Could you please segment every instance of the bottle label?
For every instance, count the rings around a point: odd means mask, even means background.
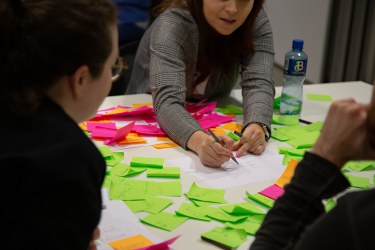
[[[297,76],[305,76],[306,72],[307,64],[307,60],[300,60],[290,59],[286,59],[284,70],[284,73],[288,75]]]

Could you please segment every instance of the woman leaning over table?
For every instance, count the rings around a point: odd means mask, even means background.
[[[197,153],[203,164],[213,167],[218,167],[228,160],[232,153],[230,149],[238,151],[236,156],[240,156],[247,151],[254,154],[260,154],[265,150],[266,140],[270,131],[274,93],[274,87],[271,77],[274,58],[272,31],[266,14],[262,8],[263,0],[165,0],[156,9],[157,17],[143,37],[137,52],[133,70],[127,93],[152,93],[154,108],[159,124],[169,137],[186,149],[190,149]],[[226,145],[228,149],[215,142],[189,113],[184,108],[185,101],[197,100],[228,95],[236,83],[239,77],[242,88],[244,113],[243,136],[239,142],[235,143],[227,136],[219,136],[220,140]]]
[[[105,162],[95,146],[79,127],[79,123],[92,117],[101,103],[108,94],[112,84],[112,80],[117,77],[120,67],[117,60],[118,50],[115,7],[107,0],[0,0],[0,115],[3,120],[0,124],[2,133],[0,147],[0,164],[2,172],[2,180],[0,186],[2,202],[1,226],[4,230],[1,235],[1,249],[30,249],[79,250],[96,249],[92,241],[98,237],[97,227],[102,209],[101,188],[105,173]]]

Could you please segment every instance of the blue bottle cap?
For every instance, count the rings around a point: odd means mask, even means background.
[[[295,50],[301,50],[303,49],[304,41],[305,40],[298,39],[294,39],[293,41],[292,48]]]

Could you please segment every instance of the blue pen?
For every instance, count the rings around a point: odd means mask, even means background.
[[[208,131],[210,134],[215,140],[217,142],[221,145],[226,148],[225,146],[216,136],[209,128]],[[231,158],[231,159],[237,163],[239,166],[239,164],[235,158],[234,157],[233,155]]]

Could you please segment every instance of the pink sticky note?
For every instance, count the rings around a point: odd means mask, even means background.
[[[221,115],[215,113],[213,114],[207,115],[198,120],[198,122],[202,127],[202,128],[206,129],[219,126],[220,125],[234,120],[234,117],[231,116]]]
[[[131,108],[125,111],[111,114],[106,113],[106,116],[111,117],[126,116],[143,115],[149,114],[153,114],[153,108],[151,107],[145,106],[141,106],[143,107],[135,108]]]
[[[117,129],[113,129],[98,127],[94,127],[92,131],[91,137],[94,138],[111,138],[115,136],[117,132]]]
[[[210,113],[214,110],[216,106],[216,102],[212,102],[207,104],[198,106],[197,105],[191,106],[186,107],[186,110],[191,113],[194,114],[201,114]]]
[[[133,130],[139,134],[142,135],[160,136],[164,136],[166,135],[164,131],[159,128],[155,125],[134,125]]]
[[[112,129],[116,130],[116,124],[113,122],[89,122],[91,121],[87,122],[87,130],[91,132],[97,128],[103,128]]]
[[[154,245],[141,248],[135,249],[138,250],[170,250],[169,245],[173,244],[180,236],[177,236],[173,238],[168,240]]]
[[[275,200],[282,195],[283,195],[284,191],[284,189],[274,184],[266,188],[260,192],[259,193],[272,199]]]
[[[117,141],[125,139],[128,134],[129,134],[133,127],[135,123],[134,121],[130,123],[129,124],[124,126],[118,130],[114,137],[105,141],[105,142],[103,143],[107,145]]]

